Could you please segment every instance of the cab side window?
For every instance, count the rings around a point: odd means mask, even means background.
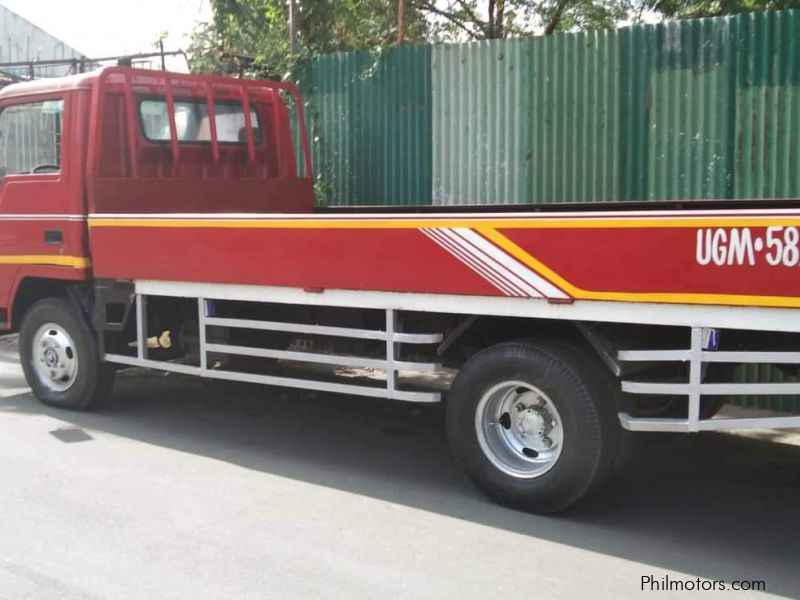
[[[58,99],[6,106],[0,113],[0,177],[16,174],[58,173],[61,169],[62,120],[64,104],[63,99]]]

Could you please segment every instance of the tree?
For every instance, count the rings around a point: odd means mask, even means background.
[[[228,72],[245,70],[271,76],[280,75],[289,69],[292,61],[316,54],[340,51],[373,49],[393,45],[397,37],[397,0],[297,0],[298,32],[298,54],[293,57],[289,57],[288,6],[287,0],[211,0],[214,20],[197,28],[193,34],[189,52],[193,59],[193,69],[199,71],[219,71]],[[406,27],[405,36],[408,43],[424,43],[428,38],[428,24],[421,13],[410,9],[406,15]]]
[[[633,0],[406,0],[406,41],[411,44],[478,40],[596,28],[611,27],[634,11]],[[233,72],[246,70],[263,76],[283,73],[289,68],[288,5],[287,0],[211,0],[214,21],[200,26],[194,33],[189,50],[195,70]],[[397,0],[296,0],[297,7],[299,51],[294,59],[327,52],[372,49],[394,45],[397,35]]]
[[[397,0],[295,0],[297,7],[298,52],[291,58],[288,37],[288,0],[211,0],[213,21],[199,27],[194,33],[189,50],[195,70],[270,76],[278,76],[290,70],[292,61],[327,52],[375,49],[394,45],[397,38]],[[723,15],[749,11],[800,7],[800,0],[406,0],[406,40],[408,44],[469,41],[613,27],[622,21],[636,22],[644,13],[681,18]]]
[[[538,34],[548,35],[558,31],[571,31],[611,27],[634,12],[633,0],[409,0],[410,5],[427,16],[432,23],[435,36],[440,41],[466,41]]]
[[[749,12],[800,8],[800,0],[650,0],[646,2],[648,8],[667,17],[684,18],[693,18],[728,15]]]

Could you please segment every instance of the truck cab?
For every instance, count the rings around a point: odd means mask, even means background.
[[[10,85],[0,93],[0,329],[17,330],[20,317],[35,299],[59,289],[93,280],[91,237],[87,226],[89,214],[140,212],[311,212],[312,204],[310,157],[299,93],[294,85],[279,82],[249,81],[113,67],[89,73]]]

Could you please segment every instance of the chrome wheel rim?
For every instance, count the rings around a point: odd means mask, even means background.
[[[32,361],[35,372],[40,383],[52,391],[59,392],[67,391],[74,384],[78,371],[78,354],[71,336],[60,326],[54,323],[46,323],[37,329],[33,339],[32,354]]]
[[[556,464],[564,445],[564,430],[560,416],[551,399],[538,388],[522,381],[506,381],[497,384],[485,392],[478,405],[475,415],[475,424],[478,441],[483,452],[493,465],[506,474],[516,478],[527,479],[539,477],[548,471]]]

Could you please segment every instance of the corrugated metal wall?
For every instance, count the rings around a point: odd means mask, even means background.
[[[431,69],[433,112],[432,116],[433,162],[432,197],[435,204],[473,204],[502,199],[506,202],[524,203],[528,195],[527,179],[530,172],[528,150],[530,143],[528,124],[530,119],[529,84],[530,40],[507,40],[435,47],[432,52]]]
[[[312,142],[314,168],[317,173],[317,198],[319,203],[341,205],[368,204],[400,204],[423,205],[431,203],[431,49],[427,47],[409,47],[378,53],[361,52],[324,55],[314,59],[300,79],[305,95]]]
[[[775,410],[800,414],[800,396],[791,396],[769,395],[767,396],[741,396],[734,399],[733,403],[748,407]],[[766,364],[754,365],[741,366],[736,373],[736,380],[740,382],[795,382],[800,381],[798,376],[788,374],[776,367]]]
[[[738,197],[800,197],[800,93],[800,10],[780,13],[766,13],[756,18],[738,18],[735,43],[737,48],[749,48],[747,52],[738,50],[734,67],[736,80],[735,97],[736,112],[734,149],[735,155],[734,178],[734,194]]]
[[[619,198],[620,123],[620,33],[612,30],[529,39],[530,63],[527,68],[530,78],[529,92],[530,116],[527,122],[530,139],[527,154],[529,175],[528,201],[539,204],[559,202],[586,202]]]
[[[537,204],[623,200],[796,197],[800,195],[800,12],[787,10],[582,33],[444,46],[391,49],[380,53],[352,53],[320,56],[309,63],[303,82],[310,111],[319,201],[336,205],[405,204]]]
[[[656,27],[637,27],[621,33],[622,61],[622,133],[620,182],[623,199],[661,200],[732,197],[731,157],[733,124],[736,118],[732,92],[736,45],[732,30],[737,18],[719,18],[667,23]]]

